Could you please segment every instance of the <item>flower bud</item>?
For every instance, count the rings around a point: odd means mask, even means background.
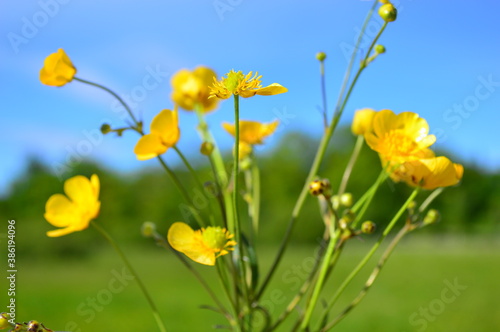
[[[353,203],[353,197],[351,193],[345,193],[340,196],[340,204],[345,207],[351,207]]]
[[[423,220],[423,222],[425,225],[434,223],[438,221],[440,217],[440,212],[435,209],[430,209],[427,213]]]
[[[366,234],[370,234],[374,233],[376,229],[376,225],[374,222],[370,221],[366,221],[362,223],[361,229],[362,233]]]
[[[204,141],[201,145],[200,149],[200,153],[206,156],[210,156],[212,153],[214,149],[214,145],[212,143]]]
[[[322,52],[318,52],[316,55],[316,59],[321,62],[323,62],[326,58],[326,53]]]
[[[145,222],[144,222],[141,228],[141,232],[144,237],[149,237],[153,236],[154,233],[156,233],[156,227],[155,223],[147,221]]]
[[[355,218],[355,214],[352,210],[348,209],[346,210],[344,210],[342,218],[348,223],[351,223]]]
[[[313,196],[317,196],[322,195],[326,197],[330,197],[331,195],[331,185],[328,179],[323,179],[321,180],[315,180],[311,182],[309,187],[309,191]]]
[[[397,9],[390,3],[388,3],[383,5],[379,8],[378,12],[381,18],[386,22],[392,22],[396,20],[397,16]]]
[[[104,124],[102,124],[100,128],[101,133],[104,134],[104,135],[109,133],[112,132],[112,129],[110,125],[106,123]]]
[[[373,119],[376,113],[374,109],[366,108],[364,109],[356,110],[351,127],[351,131],[352,131],[354,135],[363,135],[368,132],[372,131],[372,125]]]
[[[11,319],[10,315],[8,313],[4,312],[0,314],[0,330],[6,329],[8,328],[12,328],[12,324],[9,323],[9,319]]]
[[[385,46],[378,44],[376,44],[374,49],[377,54],[382,54],[386,52],[386,50]]]

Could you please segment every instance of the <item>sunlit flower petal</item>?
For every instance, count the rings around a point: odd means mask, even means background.
[[[264,144],[264,139],[274,133],[279,123],[278,119],[269,123],[262,123],[255,121],[239,120],[239,141],[252,145],[259,144]],[[234,137],[235,135],[235,125],[224,122],[222,125],[224,129]]]
[[[185,69],[179,71],[171,78],[171,84],[173,89],[172,96],[172,100],[183,109],[190,111],[194,110],[197,104],[201,105],[205,113],[213,110],[217,107],[219,100],[216,98],[209,98],[210,92],[209,86],[211,86],[216,78],[215,72],[209,68],[201,66],[196,68],[192,71]]]
[[[244,98],[252,97],[256,95],[274,95],[284,93],[288,91],[286,88],[277,83],[274,83],[266,87],[262,87],[260,79],[262,77],[255,73],[249,72],[246,76],[240,71],[236,72],[232,70],[218,81],[216,80],[211,88],[211,95],[222,99],[226,99],[233,95],[239,95]]]
[[[58,51],[49,55],[44,61],[44,65],[40,72],[40,80],[43,84],[52,86],[56,86],[60,87],[72,81],[74,76],[76,73],[76,69],[67,55],[63,49],[58,49]]]
[[[227,254],[236,245],[236,241],[230,240],[234,237],[226,229],[219,227],[208,227],[195,231],[187,224],[180,222],[175,222],[169,229],[167,237],[169,244],[176,250],[183,253],[195,262],[206,265],[215,265],[215,261],[217,257]]]
[[[452,163],[448,158],[441,156],[437,157],[409,161],[402,164],[394,171],[393,179],[404,181],[410,185],[419,187],[430,190],[438,188],[456,185],[461,179],[463,175],[463,165]]]
[[[374,115],[372,124],[373,126],[371,131],[365,133],[365,138],[369,146],[380,154],[384,159],[400,163],[410,160],[414,160],[423,158],[428,147],[434,143],[436,139],[434,135],[428,135],[429,129],[427,122],[416,113],[406,112],[397,115],[389,110],[382,110]]]
[[[373,109],[366,108],[362,109],[356,111],[352,123],[351,129],[354,135],[363,135],[368,132],[372,130],[372,126],[373,118],[376,113]]]
[[[178,126],[178,114],[176,110],[172,111],[167,109],[160,112],[152,121],[150,127],[150,133],[140,138],[134,149],[137,159],[141,160],[145,160],[153,158],[166,152],[170,148],[176,145],[180,137],[180,130]]]
[[[56,227],[65,227],[65,228],[47,232],[47,236],[54,237],[64,235],[87,228],[90,221],[98,216],[100,209],[100,201],[98,200],[99,192],[99,180],[97,175],[92,175],[90,180],[83,176],[76,176],[67,180],[64,185],[64,189],[67,196],[60,194],[55,194],[50,197],[46,204],[44,218],[51,224]]]

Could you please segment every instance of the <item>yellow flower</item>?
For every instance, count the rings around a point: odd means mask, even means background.
[[[251,154],[253,150],[252,145],[248,144],[249,143],[242,142],[240,141],[238,149],[238,156],[239,160],[242,160]]]
[[[171,97],[174,102],[182,108],[189,111],[194,110],[197,104],[203,106],[204,112],[209,112],[217,107],[219,100],[215,98],[209,98],[210,94],[209,86],[211,85],[216,78],[215,72],[209,68],[201,66],[191,71],[184,69],[180,70],[172,77],[171,82],[173,89]]]
[[[180,130],[178,126],[178,114],[177,110],[172,111],[165,109],[160,112],[152,121],[150,127],[151,134],[143,135],[139,140],[134,149],[137,159],[141,160],[145,160],[153,158],[166,152],[171,147],[175,146],[180,137]]]
[[[391,176],[395,181],[404,181],[411,186],[417,186],[422,188],[431,190],[440,187],[452,186],[458,183],[461,179],[463,175],[463,165],[452,163],[448,158],[441,156],[437,157],[409,161],[402,164],[394,170]]]
[[[53,53],[46,57],[43,68],[40,71],[40,80],[43,84],[51,86],[56,86],[60,87],[72,81],[76,73],[76,69],[67,55],[63,49],[58,49],[57,53]]]
[[[414,160],[428,157],[428,147],[434,143],[437,138],[433,135],[428,135],[429,129],[428,125],[425,119],[419,117],[418,114],[411,112],[404,112],[397,115],[389,110],[381,110],[374,115],[372,125],[372,130],[364,134],[365,138],[368,145],[380,154],[382,159],[393,162],[400,163],[410,160]]]
[[[211,96],[215,96],[221,99],[226,99],[233,95],[238,95],[244,98],[252,97],[257,94],[260,95],[274,95],[284,93],[288,91],[286,88],[277,83],[274,83],[266,87],[262,87],[260,79],[263,76],[258,76],[258,73],[252,76],[252,71],[245,75],[240,71],[236,72],[232,70],[224,77],[222,77],[221,81],[213,80],[215,81],[212,87],[210,87],[211,91]]]
[[[239,141],[245,143],[252,145],[259,144],[264,144],[263,139],[268,136],[272,134],[276,129],[280,121],[276,120],[270,123],[262,123],[255,121],[240,120],[239,123]],[[224,129],[228,132],[234,137],[235,135],[235,125],[224,122],[222,125]]]
[[[237,243],[232,240],[233,236],[225,228],[217,227],[209,227],[194,231],[190,226],[182,222],[175,222],[169,229],[167,238],[170,245],[176,250],[183,253],[195,262],[206,265],[215,265],[216,258],[229,253]]]
[[[83,176],[75,176],[65,181],[64,186],[64,191],[66,195],[59,194],[55,194],[50,197],[46,204],[44,218],[51,224],[56,227],[66,227],[64,228],[47,232],[48,237],[59,237],[76,231],[80,231],[87,228],[91,220],[95,219],[98,215],[100,210],[100,201],[98,200],[100,187],[98,175],[93,174],[90,179]]]
[[[353,120],[351,128],[353,134],[358,135],[363,135],[368,132],[372,130],[372,122],[373,118],[376,113],[373,109],[366,108],[364,109],[356,110]]]

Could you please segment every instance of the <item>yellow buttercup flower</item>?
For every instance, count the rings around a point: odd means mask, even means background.
[[[364,134],[367,144],[381,155],[381,158],[391,162],[402,163],[409,160],[414,160],[424,158],[428,155],[428,147],[436,141],[436,136],[428,134],[429,128],[425,119],[420,118],[418,114],[411,112],[404,112],[397,115],[389,110],[381,110],[374,115],[372,125],[372,130]]]
[[[263,139],[272,134],[276,129],[279,123],[278,119],[269,123],[262,123],[255,121],[239,120],[239,141],[245,143],[252,145],[259,144],[264,144]],[[224,122],[222,125],[224,129],[234,137],[235,135],[235,125]]]
[[[76,69],[67,55],[63,49],[58,49],[57,53],[53,53],[46,57],[43,68],[40,71],[40,80],[43,84],[51,86],[56,86],[60,87],[72,81],[76,73]]]
[[[373,118],[376,113],[373,109],[366,108],[364,109],[356,110],[353,120],[351,128],[353,134],[358,135],[363,135],[368,132],[371,131],[372,127]]]
[[[182,108],[189,111],[194,110],[197,104],[202,106],[205,113],[213,110],[217,107],[219,100],[215,98],[209,98],[210,94],[210,90],[209,87],[216,78],[215,72],[209,68],[200,66],[191,71],[186,69],[179,70],[171,79],[171,83],[173,90],[171,97],[174,102]]]
[[[134,149],[137,159],[141,160],[145,160],[153,158],[166,152],[170,148],[176,145],[180,137],[180,130],[178,126],[178,114],[177,110],[172,111],[167,109],[160,112],[152,121],[150,127],[150,134],[145,135],[140,138]]]
[[[266,87],[262,87],[260,78],[263,76],[258,76],[258,72],[254,74],[250,71],[246,76],[240,71],[236,72],[232,70],[224,77],[222,77],[220,81],[215,80],[214,84],[210,87],[211,91],[211,96],[215,96],[221,99],[226,99],[233,95],[238,95],[244,98],[251,97],[255,95],[274,95],[284,93],[289,90],[276,82]]]
[[[229,253],[237,243],[233,240],[230,240],[234,237],[225,228],[217,227],[209,227],[194,231],[190,226],[182,222],[175,222],[169,229],[167,238],[170,245],[176,250],[183,253],[195,262],[206,265],[215,265],[216,258]]]
[[[448,158],[441,156],[437,157],[409,161],[402,164],[394,170],[390,177],[397,181],[404,181],[411,186],[416,186],[430,190],[442,187],[452,186],[458,183],[461,179],[463,175],[463,165],[451,162]]]
[[[48,237],[59,237],[76,231],[80,231],[87,228],[90,222],[98,216],[100,209],[99,193],[100,185],[98,176],[94,174],[89,179],[83,176],[75,176],[65,181],[64,186],[64,191],[66,195],[59,194],[55,194],[50,197],[46,203],[44,216],[47,221],[54,226],[63,228],[47,232]]]

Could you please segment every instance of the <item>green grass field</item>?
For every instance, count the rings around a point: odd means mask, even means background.
[[[500,331],[500,241],[480,238],[423,238],[416,234],[401,244],[389,261],[379,278],[362,303],[332,331],[409,332],[417,331],[440,332],[489,332]],[[110,249],[83,261],[39,260],[35,262],[26,257],[18,257],[17,290],[17,321],[36,319],[55,330],[76,332],[81,331],[157,331],[151,312],[135,281],[130,280],[116,254]],[[169,253],[155,247],[148,251],[124,248],[147,285],[155,300],[169,331],[211,331],[216,324],[225,324],[224,319],[216,313],[198,306],[212,304],[211,300],[189,272]],[[287,305],[312,260],[314,247],[292,246],[268,291],[264,304],[275,317],[283,307]],[[331,296],[335,287],[357,262],[370,243],[355,240],[345,251],[323,297]],[[359,291],[375,261],[373,261],[360,278],[356,279],[333,312],[338,313]],[[266,271],[275,248],[261,248],[260,253]],[[212,268],[199,265],[199,270],[220,290]],[[282,325],[280,331],[289,331],[295,312],[288,323]]]

